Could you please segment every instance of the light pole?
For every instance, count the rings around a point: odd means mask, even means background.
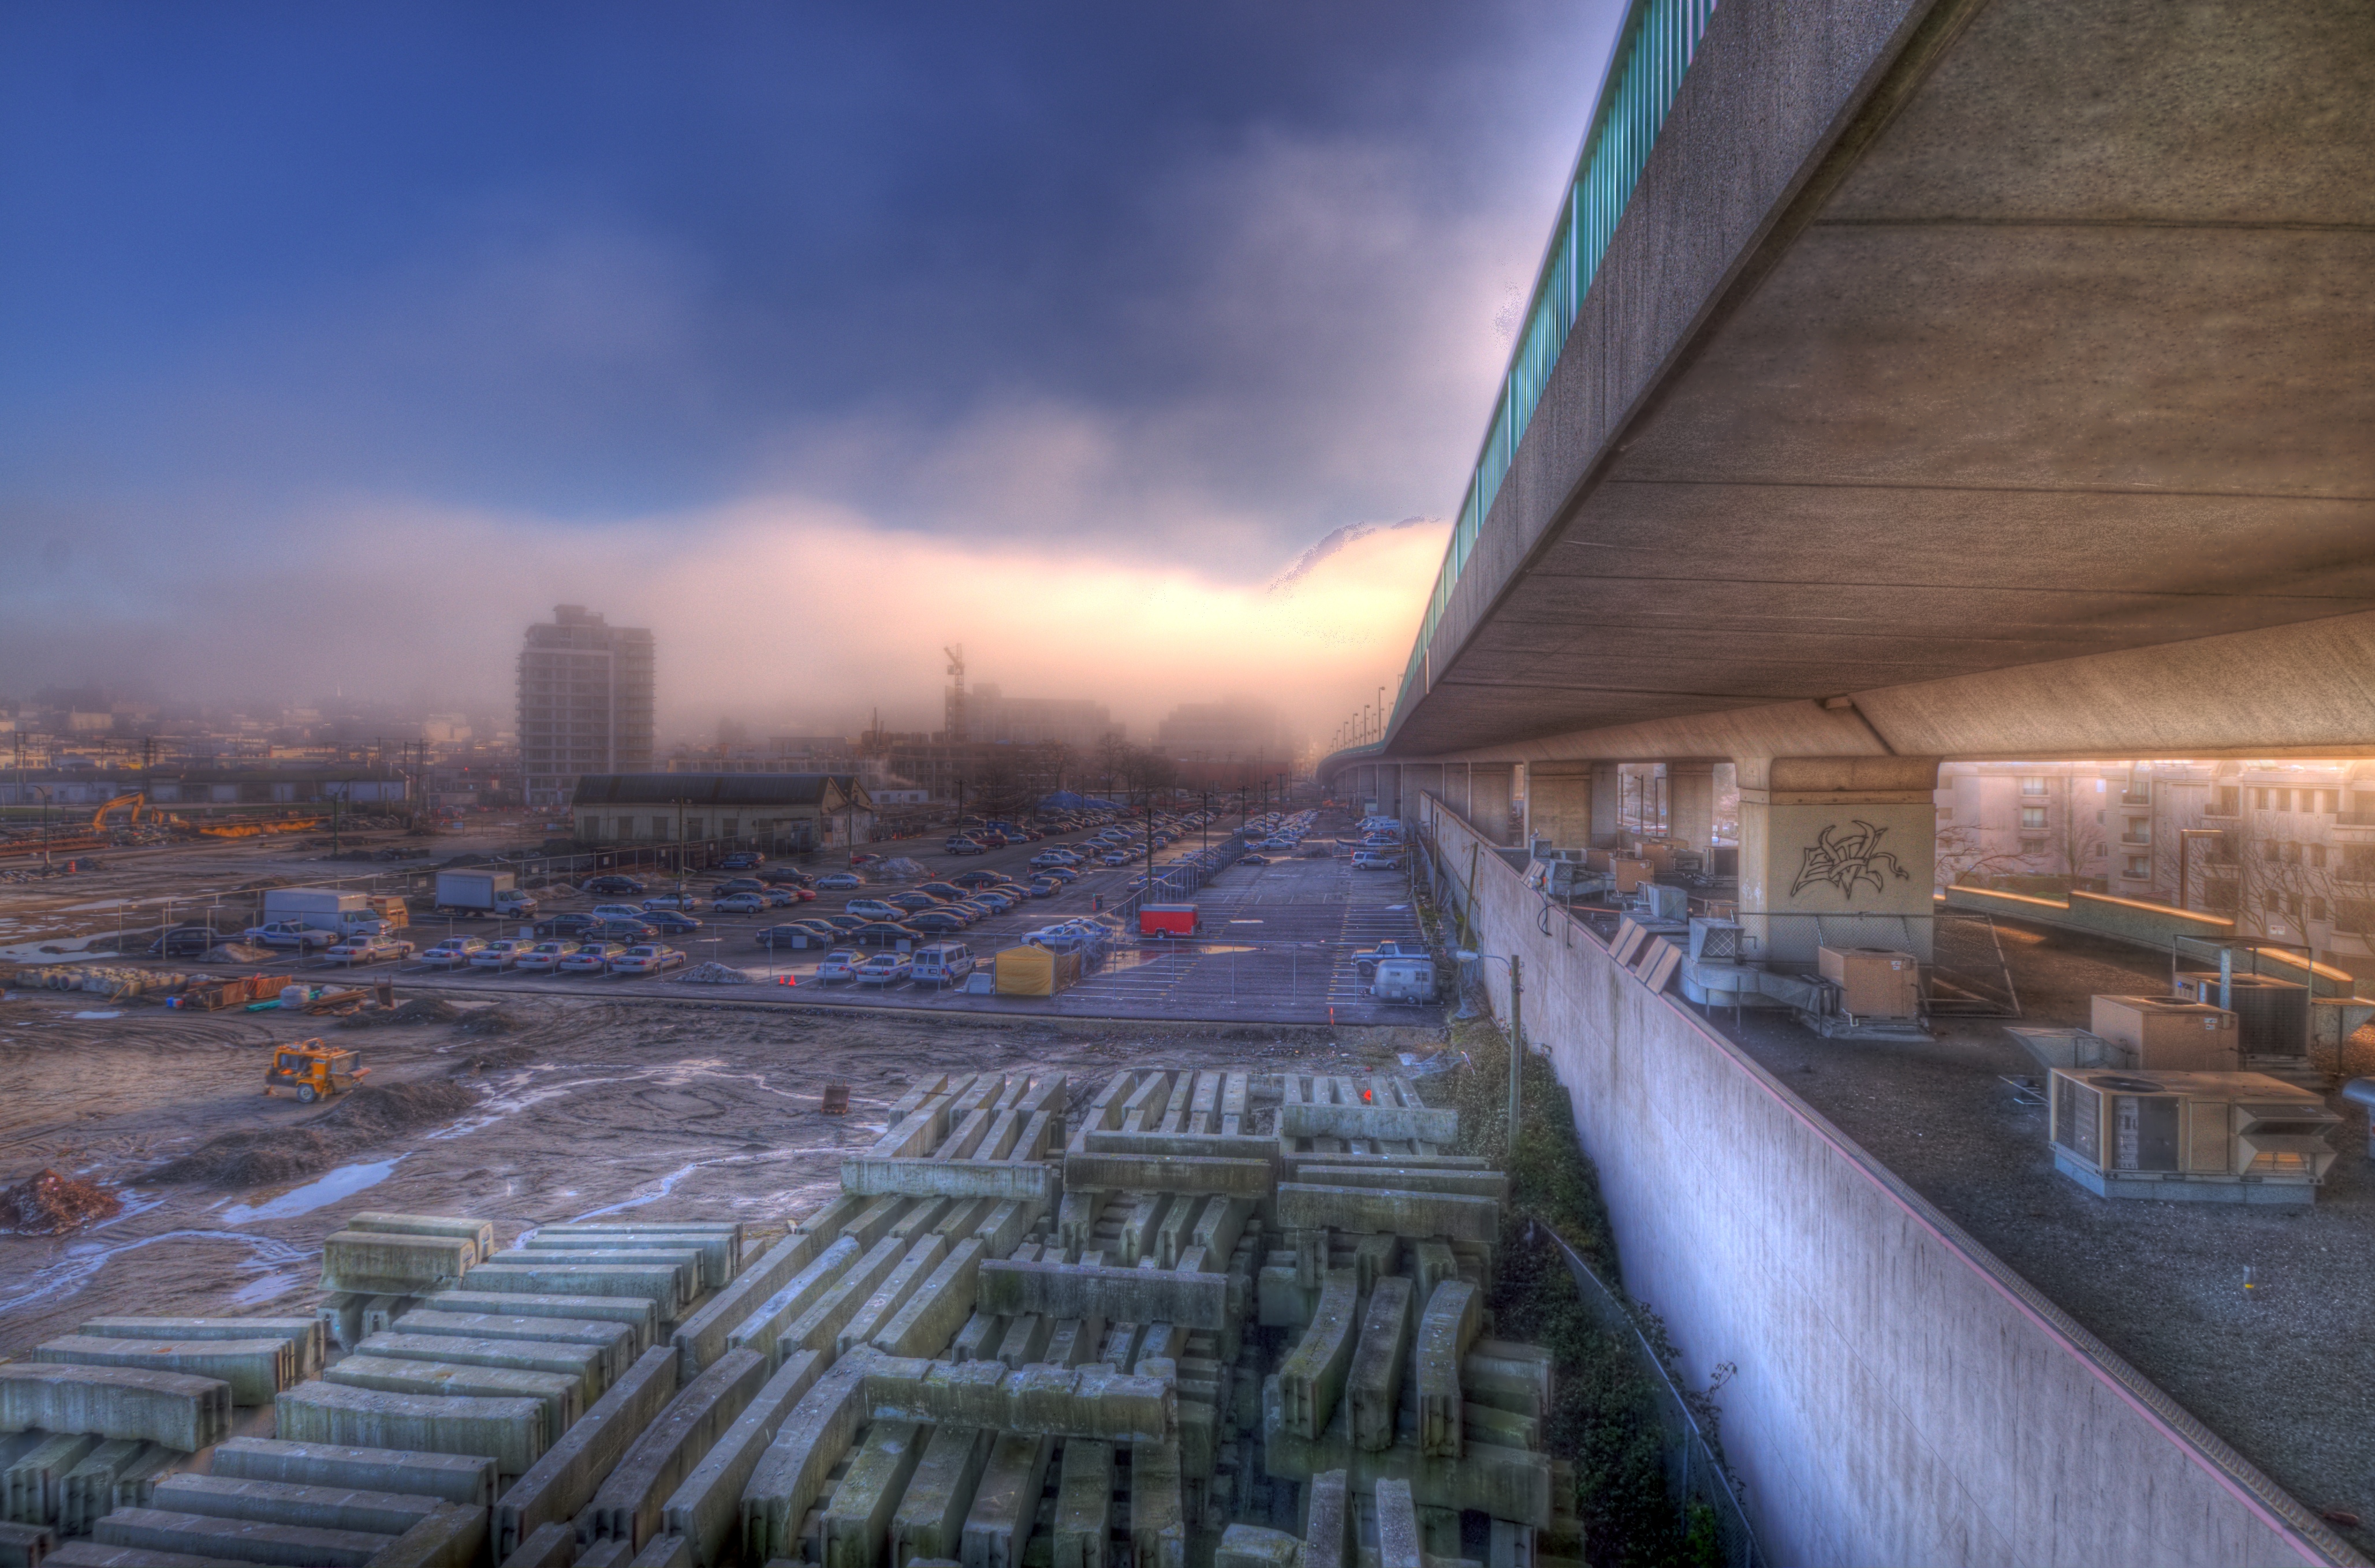
[[[1498,959],[1507,966],[1510,981],[1511,1020],[1510,1069],[1507,1107],[1508,1124],[1507,1158],[1514,1159],[1517,1137],[1521,1116],[1521,1078],[1524,1047],[1521,1024],[1521,958],[1514,955],[1496,955],[1468,949],[1456,949],[1454,956],[1463,962],[1487,959]]]

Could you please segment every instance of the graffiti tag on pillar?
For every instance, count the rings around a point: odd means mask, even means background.
[[[1890,874],[1897,880],[1911,879],[1894,854],[1878,847],[1886,829],[1858,819],[1852,824],[1860,832],[1841,834],[1834,824],[1820,829],[1815,843],[1803,847],[1801,868],[1790,890],[1792,896],[1814,884],[1827,883],[1851,900],[1862,880],[1871,880],[1876,891],[1885,891]]]

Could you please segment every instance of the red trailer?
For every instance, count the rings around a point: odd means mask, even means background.
[[[1198,928],[1197,906],[1190,904],[1143,904],[1140,911],[1140,933],[1141,937],[1188,937],[1196,935]]]

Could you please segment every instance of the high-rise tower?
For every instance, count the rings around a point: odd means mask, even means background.
[[[630,772],[652,769],[655,746],[654,642],[649,630],[613,627],[581,606],[556,606],[554,621],[529,626],[518,666],[519,731],[526,802],[532,807],[566,807],[580,774]]]

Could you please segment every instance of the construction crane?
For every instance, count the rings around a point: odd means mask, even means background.
[[[944,646],[944,654],[948,660],[947,673],[952,679],[952,686],[947,699],[946,728],[950,741],[962,742],[968,738],[966,719],[965,666],[962,643],[951,646]]]

